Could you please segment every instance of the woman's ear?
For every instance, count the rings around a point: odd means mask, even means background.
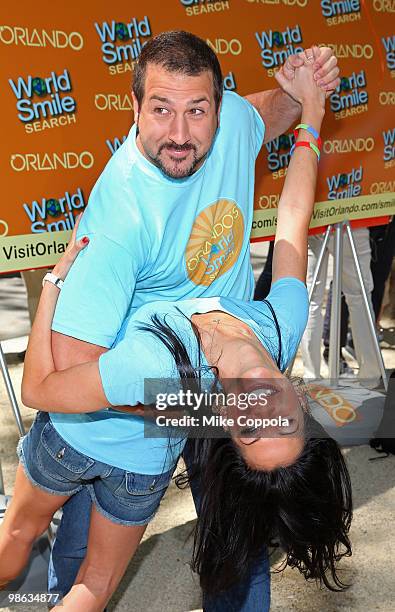
[[[223,425],[222,426],[224,430],[225,431],[229,431],[229,427],[227,423],[228,413],[227,407],[226,404],[222,404],[219,410],[219,413],[222,418],[223,416],[224,421],[225,421]]]
[[[291,376],[289,379],[293,386],[298,398],[301,407],[304,412],[310,412],[309,404],[308,403],[309,389],[302,378],[295,376]]]

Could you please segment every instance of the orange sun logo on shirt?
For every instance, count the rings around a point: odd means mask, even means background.
[[[222,275],[233,266],[240,253],[243,241],[244,231],[244,222],[242,213],[235,202],[227,199],[220,199],[202,211],[195,220],[185,252],[185,258],[187,273],[190,280],[196,285],[208,286],[218,277]]]

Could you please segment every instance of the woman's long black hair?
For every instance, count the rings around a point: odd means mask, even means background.
[[[348,535],[352,518],[352,499],[350,478],[346,464],[338,445],[310,415],[305,414],[305,443],[303,451],[294,464],[269,471],[257,470],[249,467],[231,438],[205,438],[189,440],[189,456],[188,471],[176,476],[176,484],[181,487],[189,483],[200,488],[200,504],[194,536],[192,567],[199,575],[202,588],[207,595],[222,591],[241,581],[248,573],[253,562],[262,555],[265,546],[277,541],[287,556],[281,570],[288,566],[297,567],[306,579],[316,579],[330,590],[342,590],[348,586],[339,577],[337,563],[342,557],[351,555],[351,545]],[[200,383],[201,367],[194,368],[184,344],[166,321],[154,316],[151,325],[143,326],[145,330],[155,334],[165,345],[173,356],[181,379],[194,378]],[[200,333],[191,321],[200,348]],[[277,330],[281,347],[280,331],[277,323]],[[275,312],[271,309],[275,321]]]

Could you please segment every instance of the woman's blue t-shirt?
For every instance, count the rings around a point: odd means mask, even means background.
[[[277,329],[270,310],[266,302],[252,301],[248,302],[234,298],[213,297],[192,299],[175,302],[158,301],[142,306],[129,319],[123,339],[112,349],[102,355],[99,360],[100,375],[106,397],[112,406],[144,404],[145,398],[145,388],[144,383],[146,379],[174,379],[179,376],[174,359],[166,347],[154,334],[141,330],[142,326],[151,324],[153,314],[166,322],[184,343],[193,366],[208,365],[203,354],[201,354],[189,320],[193,313],[204,313],[218,310],[226,312],[248,324],[275,360],[278,356],[279,346]],[[56,429],[65,440],[81,452],[93,458],[129,471],[147,474],[157,474],[172,467],[179,457],[184,444],[184,440],[172,439],[170,453],[168,438],[144,437],[144,418],[108,409],[94,413],[74,415],[52,414],[51,419],[56,421]],[[287,277],[279,280],[273,284],[267,299],[273,307],[280,328],[282,348],[281,369],[284,370],[295,354],[307,322],[308,312],[308,299],[306,287],[302,282],[294,278]]]

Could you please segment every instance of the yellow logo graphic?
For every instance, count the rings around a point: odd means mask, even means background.
[[[328,389],[327,387],[321,385],[309,384],[307,386],[307,390],[310,397],[325,409],[335,422],[337,427],[342,427],[352,422],[361,420],[361,418],[354,406],[343,397],[335,390]]]
[[[223,274],[233,266],[241,251],[244,233],[244,223],[242,213],[235,202],[227,199],[220,199],[201,212],[196,219],[185,252],[185,258],[187,273],[191,281],[196,285],[209,286],[215,279]]]

